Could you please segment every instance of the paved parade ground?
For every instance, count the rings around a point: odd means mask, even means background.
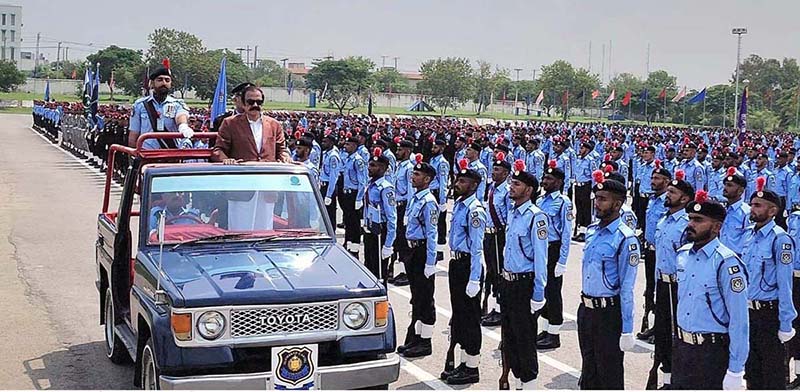
[[[31,115],[0,115],[0,131],[5,144],[0,160],[0,264],[0,312],[3,316],[0,338],[4,347],[0,363],[0,389],[132,389],[133,367],[112,365],[105,356],[97,293],[94,244],[97,236],[96,223],[103,195],[104,176],[31,130]],[[539,352],[540,370],[537,389],[576,389],[581,363],[575,322],[580,292],[580,261],[583,244],[573,243],[564,282],[565,320],[561,335],[562,348]],[[433,339],[433,356],[402,361],[400,378],[390,389],[462,389],[448,386],[439,380],[448,343],[448,322],[451,315],[447,279],[448,262],[440,262],[436,282],[437,321]],[[498,345],[501,331],[497,328],[483,328],[480,371],[481,383],[471,385],[469,389],[496,389],[500,371]],[[626,389],[643,389],[652,360],[652,346],[638,341],[635,352],[625,354]],[[389,286],[389,295],[396,319],[398,340],[402,340],[410,318],[409,288]],[[644,280],[642,262],[635,290],[636,300],[635,333],[640,329]]]

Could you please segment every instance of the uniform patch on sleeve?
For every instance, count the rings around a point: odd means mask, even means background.
[[[571,221],[574,220],[574,214],[571,209],[567,215],[567,219]]]
[[[792,253],[787,251],[785,251],[781,253],[781,263],[786,264],[790,264],[792,261]]]
[[[333,160],[330,160],[330,165],[332,169],[336,169],[337,165],[337,161],[335,159],[331,159]]]
[[[394,192],[391,191],[387,193],[387,201],[390,206],[395,206],[396,203],[395,198]]]
[[[735,277],[730,280],[730,286],[732,291],[737,293],[743,291],[745,287],[745,283],[743,278],[741,277]]]
[[[547,231],[545,228],[541,228],[537,230],[537,235],[538,239],[543,240],[547,238]]]
[[[740,272],[741,270],[739,266],[737,265],[738,266],[733,266],[728,268],[728,270],[730,275],[733,275]]]
[[[546,226],[546,222],[544,220],[540,220],[538,221],[537,222],[537,227],[544,227]]]
[[[437,223],[438,219],[438,207],[434,207],[436,206],[432,207],[431,206],[429,213],[430,217],[430,221],[431,225],[435,225]]]
[[[479,218],[475,212],[471,220],[471,226],[474,228],[479,228],[481,224],[481,223]]]
[[[359,168],[363,168],[364,166],[364,161],[360,160],[359,161],[358,159],[357,164]]]
[[[637,246],[638,247],[636,243],[633,243],[629,244],[629,251],[633,251],[637,250]]]
[[[635,229],[633,220],[633,216],[629,214],[628,213],[625,217],[625,221],[627,225],[628,226],[632,229]]]
[[[785,243],[783,244],[782,245],[782,250],[791,250],[792,248],[792,244],[790,243]]]
[[[629,265],[632,266],[637,266],[639,263],[639,257],[638,253],[631,253],[629,257]]]

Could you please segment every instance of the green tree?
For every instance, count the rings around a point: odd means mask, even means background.
[[[270,87],[284,87],[286,83],[286,78],[288,74],[288,71],[281,67],[277,62],[267,59],[259,60],[257,66],[251,69],[249,79],[259,86]],[[297,80],[292,81],[296,87],[297,84]]]
[[[669,106],[669,100],[673,98],[677,92],[676,84],[678,79],[664,70],[651,71],[644,85],[648,90],[648,103],[647,112],[649,118],[658,118],[663,120],[665,116],[665,110],[664,99],[658,97],[664,90],[667,103]]]
[[[367,94],[372,83],[371,71],[374,66],[371,60],[360,57],[350,57],[338,60],[326,60],[315,63],[315,67],[309,71],[306,77],[306,86],[325,94],[320,99],[326,99],[338,109],[341,115],[345,109],[349,111],[359,106]]]
[[[449,108],[455,109],[471,97],[474,90],[473,70],[468,59],[464,58],[442,58],[425,61],[420,68],[423,79],[418,85],[419,91],[430,97],[431,102],[437,107],[443,117]]]
[[[116,74],[120,70],[130,68],[137,68],[143,66],[142,51],[119,47],[115,45],[113,45],[87,56],[87,62],[93,67],[99,63],[100,77],[101,83],[107,83],[110,79],[112,71],[115,72],[115,84],[117,79]]]
[[[216,86],[219,73],[219,67],[223,56],[227,57],[226,73],[229,89],[238,84],[247,80],[249,75],[249,69],[243,62],[240,56],[225,49],[221,49],[206,52],[190,61],[188,69],[190,84],[199,98],[206,100],[212,99]]]
[[[768,110],[757,110],[755,111],[749,111],[747,119],[747,127],[755,130],[772,131],[777,130],[780,123],[780,118],[774,113]]]
[[[575,70],[569,62],[562,60],[557,60],[551,64],[543,66],[538,82],[540,89],[544,90],[544,98],[543,105],[553,107],[561,105],[561,99],[566,91],[570,91],[574,88],[575,80]]]
[[[25,83],[26,78],[25,74],[17,69],[16,64],[12,61],[4,61],[0,61],[0,91],[5,92],[11,92],[21,85]]]
[[[409,84],[407,79],[394,68],[392,67],[385,67],[378,70],[373,74],[373,76],[375,83],[375,90],[384,93],[411,93],[413,90]]]
[[[174,75],[172,86],[176,91],[181,91],[182,97],[185,90],[184,85],[185,76],[192,73],[197,74],[197,70],[191,70],[192,65],[203,64],[195,61],[206,52],[201,39],[187,32],[164,28],[160,28],[153,31],[148,37],[150,47],[146,54],[146,61],[151,70],[161,66],[162,60],[166,58],[170,59],[171,69]],[[192,83],[190,79],[189,86],[186,88],[191,87]]]
[[[512,91],[508,70],[496,67],[492,71],[492,66],[488,61],[478,60],[477,67],[474,71],[475,87],[476,96],[474,102],[477,106],[477,114],[481,114],[488,106],[492,101],[497,90],[498,85],[502,84],[505,86],[504,93]],[[517,90],[513,90],[515,94]],[[517,85],[512,88],[517,88]]]

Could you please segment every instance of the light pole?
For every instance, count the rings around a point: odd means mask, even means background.
[[[515,94],[514,107],[516,107],[518,99],[519,81],[519,75],[522,70],[522,68],[516,68],[514,69],[516,72],[516,77]]]
[[[738,97],[739,99],[739,77],[740,59],[741,45],[742,35],[747,33],[747,28],[732,28],[732,34],[737,35],[737,58],[735,76],[735,99],[734,116],[738,116],[739,108],[738,106],[739,102]],[[738,128],[738,120],[734,123]]]
[[[286,58],[284,58],[279,61],[281,61],[283,65],[284,77],[284,87],[285,89],[288,85],[288,70],[286,66],[286,62],[290,59]]]

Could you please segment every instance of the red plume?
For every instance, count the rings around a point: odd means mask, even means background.
[[[655,159],[654,162],[655,166],[655,170],[660,170],[661,168],[661,160],[657,159]]]
[[[514,163],[514,169],[516,172],[520,172],[525,171],[525,164],[523,160],[519,159],[517,159]]]
[[[501,144],[504,140],[505,139],[501,136],[496,139],[496,144]]]
[[[756,180],[756,190],[757,192],[761,192],[763,191],[766,184],[766,178],[762,176],[763,177],[758,177]]]
[[[377,141],[379,137],[379,135],[377,132],[372,135],[372,139],[373,141]]]
[[[423,155],[421,154],[416,154],[415,159],[416,163],[418,164],[422,162],[423,160]]]
[[[382,150],[380,147],[375,147],[373,151],[373,156],[377,157],[381,156],[383,151]]]
[[[613,166],[609,164],[610,165],[605,165],[604,170],[604,172],[609,173],[613,172],[614,170]]]
[[[611,161],[612,159],[612,158],[611,154],[605,154],[604,157],[604,161]]]
[[[675,176],[676,180],[681,180],[681,181],[685,179],[685,171],[681,169],[680,169],[676,171]]]
[[[687,135],[684,139],[684,144],[686,144],[690,143],[690,140],[688,136]]]
[[[735,175],[736,171],[736,168],[734,167],[729,167],[726,174],[727,176],[731,176]]]
[[[302,135],[302,134],[299,130],[297,131],[296,131],[294,135],[295,139],[300,139]]]
[[[352,137],[352,133],[348,131],[345,135],[346,138],[350,138]]]
[[[395,144],[399,144],[401,140],[402,139],[398,136],[396,136],[393,140],[393,141]]]
[[[467,168],[468,164],[469,163],[467,159],[463,158],[459,161],[459,166],[462,170]]]
[[[429,140],[432,144],[435,140],[435,138],[433,134],[431,134],[428,139],[429,139]]]
[[[557,161],[555,160],[550,160],[548,165],[549,165],[550,168],[555,169],[557,166]]]
[[[604,182],[604,177],[603,172],[599,170],[595,170],[592,174],[592,176],[595,182],[599,184]]]
[[[496,154],[497,161],[504,161],[505,159],[505,153],[501,151]]]
[[[706,202],[708,198],[708,194],[705,190],[700,190],[696,192],[695,201],[697,203],[701,204]]]
[[[162,64],[166,69],[170,69],[170,62],[169,58],[165,58],[162,60]]]

